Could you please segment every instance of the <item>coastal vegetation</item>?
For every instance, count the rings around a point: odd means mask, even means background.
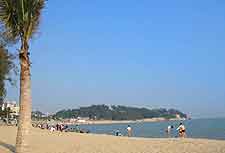
[[[141,108],[124,106],[118,105],[120,106],[111,105],[113,106],[101,105],[91,105],[93,106],[85,107],[81,107],[78,109],[70,109],[58,111],[54,116],[53,114],[53,118],[63,118],[63,119],[67,118],[88,117],[89,119],[96,120],[135,120],[149,118],[165,118],[167,119],[176,118],[178,114],[181,118],[185,118],[188,116],[187,115],[178,110],[174,109],[163,109],[165,108],[155,109]]]
[[[7,37],[11,40],[14,40],[20,47],[19,51],[20,69],[20,113],[18,129],[16,141],[16,153],[22,153],[31,152],[28,148],[28,140],[27,138],[30,132],[31,124],[31,79],[30,68],[31,64],[29,56],[30,55],[29,48],[29,44],[31,39],[37,31],[39,24],[40,20],[41,12],[45,4],[45,0],[0,0],[0,21],[2,30]]]
[[[7,47],[7,43],[3,36],[1,34],[0,39],[0,104],[2,103],[5,97],[7,92],[6,87],[6,82],[10,83],[11,85],[15,85],[15,82],[13,78],[13,75],[16,74],[17,71],[16,66],[14,62],[15,56],[8,51]]]

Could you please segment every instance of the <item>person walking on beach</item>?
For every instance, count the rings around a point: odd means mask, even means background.
[[[129,124],[127,128],[128,136],[129,137],[133,136],[132,135],[132,129]]]
[[[186,137],[186,130],[184,125],[182,124],[184,123],[180,123],[178,128],[176,130],[178,131],[179,137],[183,138]]]

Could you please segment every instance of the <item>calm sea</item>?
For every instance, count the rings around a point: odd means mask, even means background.
[[[196,119],[184,121],[183,122],[186,128],[187,132],[187,136],[191,138],[201,138],[214,139],[225,140],[225,118],[223,119]],[[175,126],[175,127],[172,132],[172,137],[177,137],[177,133],[176,129],[180,122],[178,121],[170,121],[168,122],[159,122],[137,123],[133,123],[129,124],[132,127],[133,131],[133,136],[137,137],[156,138],[163,138],[167,137],[165,133],[165,130],[169,124]],[[117,130],[118,129],[124,135],[126,135],[126,129],[128,124],[108,124],[106,125],[80,125],[80,128],[83,129],[90,130],[91,133],[101,134],[105,134],[114,135],[116,129]]]

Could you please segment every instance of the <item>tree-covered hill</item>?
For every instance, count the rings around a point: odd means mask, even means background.
[[[78,109],[71,109],[58,111],[54,116],[56,118],[71,118],[84,117],[88,117],[91,119],[102,120],[100,119],[109,120],[135,120],[149,118],[156,118],[161,117],[169,119],[174,118],[176,118],[177,113],[181,118],[185,118],[188,116],[187,115],[178,110],[172,109],[162,109],[164,108],[159,109],[155,109],[139,108],[135,107],[119,106],[111,105],[113,106],[101,105],[91,105],[93,106],[85,107],[81,107]]]

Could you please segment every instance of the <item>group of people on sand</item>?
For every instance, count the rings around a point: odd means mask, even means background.
[[[180,123],[176,130],[177,132],[178,130],[178,137],[184,138],[185,136],[186,138],[186,129],[183,123]],[[166,133],[168,137],[171,137],[171,132],[174,127],[173,125],[169,125],[166,130]]]
[[[68,126],[63,124],[57,123],[56,125],[42,124],[37,124],[36,126],[32,125],[35,127],[37,127],[41,129],[46,129],[52,132],[57,131],[63,132],[64,131],[68,128]]]
[[[90,131],[89,130],[81,129],[80,129],[79,125],[74,126],[76,127],[65,125],[67,124],[59,123],[55,124],[57,125],[50,125],[46,123],[41,124],[41,123],[37,124],[32,124],[32,126],[38,128],[42,129],[46,129],[52,132],[56,131],[65,132],[69,132],[84,133],[90,133]]]

